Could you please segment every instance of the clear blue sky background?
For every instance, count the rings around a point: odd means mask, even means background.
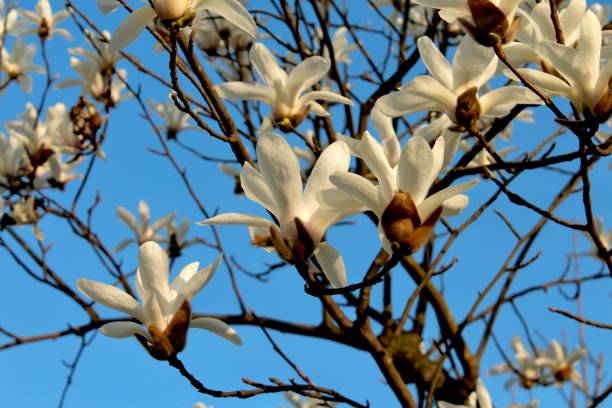
[[[131,233],[114,215],[119,204],[135,212],[139,199],[146,199],[151,206],[153,219],[173,211],[178,219],[201,220],[201,216],[169,163],[146,149],[159,147],[157,140],[142,118],[135,101],[126,101],[112,114],[109,137],[104,149],[108,158],[97,163],[81,204],[81,215],[99,191],[102,199],[94,220],[94,229],[111,247]],[[219,408],[244,407],[276,407],[284,403],[280,395],[247,400],[216,400],[198,395],[174,369],[149,357],[135,340],[116,340],[98,335],[81,359],[65,407],[116,407],[185,408],[200,400]],[[242,377],[264,382],[271,376],[285,380],[296,376],[276,354],[257,327],[236,327],[245,343],[240,349],[205,331],[191,331],[187,349],[181,356],[185,364],[204,384],[217,389],[240,389]],[[56,407],[68,371],[62,362],[73,360],[80,340],[70,337],[18,347],[0,353],[0,407]],[[372,360],[365,354],[332,343],[271,332],[278,344],[318,384],[336,389],[359,401],[369,400],[374,408],[397,406]],[[26,337],[88,322],[85,314],[62,296],[28,278],[9,258],[5,252],[0,252],[0,267],[4,289],[0,301],[0,325]],[[456,256],[461,261],[444,276],[445,293],[455,315],[461,319],[505,257],[514,238],[490,209],[457,243],[446,259]],[[317,323],[321,311],[317,301],[303,293],[303,282],[290,267],[275,272],[268,283],[259,283],[239,273],[240,286],[248,306],[254,308],[259,315],[293,319],[310,323]],[[111,282],[89,247],[73,237],[66,224],[48,219],[41,226],[53,245],[48,261],[72,286],[79,277]],[[203,163],[175,148],[176,154],[208,210],[234,211],[263,214],[263,210],[246,199],[233,196],[233,185],[214,164]],[[590,246],[583,237],[548,224],[533,248],[543,254],[538,262],[520,274],[514,289],[557,278],[566,266],[566,254]],[[556,289],[521,299],[517,304],[537,332],[549,339],[567,339],[571,349],[577,345],[577,325],[547,311],[548,305],[576,311],[574,304],[563,299]],[[357,280],[380,246],[374,228],[364,217],[356,217],[356,226],[338,227],[329,232],[329,239],[343,252],[351,283]],[[238,313],[226,270],[221,267],[216,276],[194,301],[194,311],[209,313]],[[245,267],[260,271],[264,262],[277,262],[276,258],[249,246],[246,228],[228,227],[220,229],[223,244]],[[542,206],[549,202],[566,180],[552,172],[540,171],[521,177],[512,187]],[[609,281],[584,285],[584,314],[593,320],[608,321],[612,305]],[[593,171],[595,212],[612,221],[609,203],[610,185],[609,159],[603,160]],[[553,129],[550,115],[539,108],[536,126],[516,125],[512,143],[523,148],[535,145]],[[64,78],[75,76],[69,68],[66,49],[83,43],[70,21],[64,25],[76,34],[73,43],[56,37],[49,44],[53,72]],[[22,111],[26,100],[39,101],[39,92],[26,97],[13,86],[1,96],[0,121],[10,120]],[[483,376],[499,408],[512,401],[511,395],[502,388],[506,377],[486,378],[484,370],[502,359],[491,346],[483,361]],[[166,76],[167,56],[153,53],[151,40],[145,37],[129,48],[152,69]],[[520,231],[526,231],[537,219],[530,211],[514,207],[503,197],[493,207],[512,219]],[[229,149],[197,132],[189,132],[183,139],[209,154],[231,158]],[[506,348],[512,334],[524,335],[517,320],[508,307],[494,329]],[[187,251],[177,262],[173,271],[195,260],[208,265],[216,254],[200,245]],[[610,333],[586,327],[586,339],[595,355],[610,348]],[[123,12],[104,18],[97,11],[92,0],[75,1],[102,27],[113,29]],[[142,83],[143,97],[164,100],[168,91],[129,70],[134,84]],[[579,202],[573,199],[562,205],[559,214],[566,219],[583,220]],[[472,210],[492,193],[491,183],[484,182],[470,193]],[[552,388],[536,392],[544,407],[560,406],[559,392]],[[68,106],[75,102],[79,91],[52,91],[48,104],[63,100]],[[404,291],[395,293],[396,299],[406,299],[413,287],[399,270],[395,275]],[[372,18],[371,9],[351,6],[350,14],[357,21],[365,22]],[[134,268],[137,253],[134,245],[120,254],[126,269]],[[587,275],[601,268],[598,262],[580,259],[580,272]],[[559,138],[559,151],[574,147],[574,137],[567,135]],[[476,324],[467,331],[471,345],[475,345],[482,327]],[[193,226],[189,235],[211,238],[210,229]],[[533,396],[519,389],[516,398],[525,403]],[[103,317],[116,316],[105,307],[97,307]],[[34,8],[34,0],[21,1],[23,8]],[[37,76],[35,89],[41,89],[43,77]],[[64,193],[68,198],[74,194],[74,185]],[[356,58],[354,70],[358,73],[361,62]],[[449,221],[458,226],[462,216]],[[250,1],[258,7],[268,2]],[[56,8],[64,2],[52,0]],[[30,234],[27,227],[19,232]]]

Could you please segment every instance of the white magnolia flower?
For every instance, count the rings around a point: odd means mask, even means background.
[[[27,197],[23,197],[20,201],[13,203],[11,212],[9,214],[14,221],[17,225],[24,225],[33,224],[37,223],[40,218],[40,214],[36,210],[36,196],[29,196]]]
[[[69,40],[71,39],[71,35],[67,30],[56,27],[69,17],[70,13],[65,9],[54,14],[48,0],[39,0],[35,7],[35,11],[25,10],[20,10],[20,14],[34,26],[31,27],[22,31],[22,34],[36,34],[43,39],[47,39],[57,34]]]
[[[196,19],[192,25],[192,28],[195,33],[195,39],[199,47],[210,55],[215,55],[226,52],[228,46],[240,54],[239,57],[243,54],[241,51],[247,50],[254,38],[227,20],[220,18],[214,13],[207,12],[201,14],[200,18]],[[246,6],[247,0],[239,0],[242,4]]]
[[[429,38],[424,36],[419,38],[417,42],[421,57],[432,76],[417,76],[406,86],[399,91],[384,96],[377,101],[376,106],[389,116],[394,117],[421,111],[436,111],[445,113],[453,123],[468,128],[475,125],[481,116],[490,117],[505,117],[516,104],[541,104],[542,102],[533,92],[521,86],[507,86],[496,89],[478,97],[478,92],[495,73],[498,61],[492,50],[479,45],[469,37],[465,37],[457,48],[451,66]]]
[[[182,250],[199,242],[198,238],[190,239],[186,238],[189,228],[191,222],[187,219],[183,219],[179,225],[174,220],[165,226],[166,237],[163,241],[167,243],[169,253],[171,257],[178,257],[181,253]]]
[[[24,92],[29,93],[32,91],[32,79],[29,74],[31,72],[42,73],[46,72],[43,67],[33,64],[32,62],[36,52],[36,46],[33,44],[26,45],[23,40],[20,38],[16,40],[10,53],[4,48],[0,49],[1,55],[0,70],[6,73],[10,80],[15,80],[21,87]]]
[[[609,82],[612,75],[612,61],[605,62],[601,60],[602,41],[602,32],[597,17],[592,11],[588,9],[582,23],[578,48],[574,48],[550,41],[543,41],[537,45],[537,51],[546,58],[559,73],[562,78],[537,70],[526,68],[518,69],[525,77],[550,96],[560,95],[568,98],[576,108],[595,117],[603,123],[610,117],[612,103],[609,101],[612,97]]]
[[[335,59],[338,64],[343,63],[347,65],[353,63],[350,57],[350,53],[354,52],[357,48],[357,45],[349,42],[347,35],[348,30],[344,27],[340,27],[335,32],[331,40]],[[329,59],[329,50],[324,43],[322,38],[323,36],[319,29],[314,37],[315,49],[323,48],[323,56]]]
[[[218,256],[214,263],[203,269],[199,269],[199,262],[192,263],[183,268],[173,281],[169,284],[169,257],[157,243],[149,241],[140,246],[136,276],[136,288],[142,304],[130,295],[114,286],[82,278],[77,281],[77,286],[82,293],[93,300],[108,307],[127,314],[140,323],[121,321],[108,323],[100,328],[100,332],[107,336],[120,339],[135,336],[143,343],[154,357],[160,359],[167,359],[182,351],[185,345],[187,328],[199,328],[208,330],[238,345],[243,344],[236,331],[220,320],[211,318],[191,318],[190,301],[211,279],[221,260],[222,255]]]
[[[347,171],[350,160],[349,148],[342,142],[336,142],[325,149],[317,161],[304,188],[302,184],[299,162],[291,147],[283,137],[270,133],[265,133],[259,138],[256,149],[258,162],[258,169],[245,162],[241,174],[241,185],[247,197],[266,208],[278,222],[278,225],[268,219],[259,216],[236,213],[221,214],[202,222],[203,225],[218,224],[241,224],[250,226],[255,245],[270,246],[270,229],[274,228],[287,243],[290,249],[304,251],[303,256],[308,257],[313,253],[333,287],[346,286],[346,274],[343,261],[338,251],[326,242],[321,242],[326,230],[341,219],[358,211],[360,206],[349,205],[354,201],[333,187],[329,181],[330,174],[337,171]],[[322,207],[316,197],[325,189],[339,200],[346,197],[345,206],[332,209]],[[302,235],[298,221],[308,236]]]
[[[157,103],[151,100],[149,104],[153,110],[155,112],[164,120],[164,124],[159,128],[166,133],[168,139],[174,139],[183,130],[193,128],[188,124],[191,118],[190,115],[179,110],[170,96],[169,97],[169,101],[164,103]]]
[[[318,82],[326,75],[330,68],[330,63],[328,59],[318,56],[309,57],[294,68],[289,75],[280,67],[271,51],[261,43],[255,43],[250,51],[250,60],[255,70],[263,80],[264,84],[251,84],[237,81],[220,84],[216,86],[217,90],[222,98],[242,100],[259,100],[269,105],[271,109],[271,122],[283,131],[290,131],[299,125],[311,110],[316,116],[330,116],[323,106],[315,101],[320,100],[348,104],[353,104],[349,99],[330,91],[305,91]]]
[[[494,366],[488,370],[488,375],[495,375],[503,373],[508,373],[515,374],[513,378],[506,382],[505,386],[508,388],[517,382],[524,388],[532,388],[541,378],[541,369],[536,362],[536,356],[531,355],[526,349],[520,337],[514,336],[511,341],[511,346],[513,350],[515,358],[517,362],[517,367],[511,366],[506,363],[501,363]],[[519,371],[521,375],[516,375],[515,370]]]
[[[582,388],[583,384],[581,376],[576,366],[580,360],[586,358],[587,350],[583,348],[578,348],[571,353],[567,354],[566,351],[557,340],[552,340],[550,344],[550,348],[544,352],[544,355],[536,359],[537,364],[544,369],[549,370],[549,375],[558,383],[563,383],[570,381],[580,388]]]
[[[467,206],[469,198],[461,193],[479,183],[477,178],[460,185],[448,187],[428,197],[429,191],[443,166],[445,145],[444,138],[438,138],[432,149],[424,138],[412,136],[404,147],[397,165],[392,168],[384,154],[382,147],[367,131],[361,139],[360,153],[365,163],[377,179],[379,184],[375,185],[365,178],[350,172],[335,173],[329,178],[331,182],[377,215],[379,222],[379,232],[385,250],[392,252],[392,244],[396,243],[402,252],[412,253],[426,241],[440,216],[457,214]],[[335,199],[332,195],[323,193],[321,198],[324,203],[332,208],[338,205],[334,203]]]
[[[19,13],[15,7],[9,7],[5,14],[4,5],[4,1],[0,0],[0,36],[4,37],[7,34],[16,35],[20,34],[23,27],[23,23],[17,19]]]
[[[179,23],[179,25],[190,25],[199,10],[208,10],[215,13],[231,22],[255,38],[257,29],[255,22],[243,5],[238,0],[151,0],[150,4],[137,9],[125,18],[114,33],[110,45],[111,51],[119,51],[134,41],[146,26],[154,22],[157,18],[164,23]],[[105,5],[98,4],[102,9],[106,9]]]
[[[117,207],[117,216],[134,232],[135,238],[126,239],[120,242],[113,251],[118,252],[124,249],[132,243],[137,243],[139,246],[148,241],[154,241],[163,242],[164,238],[158,232],[172,223],[175,217],[175,213],[170,213],[162,217],[151,223],[150,213],[150,209],[146,201],[141,200],[138,206],[139,222],[136,218],[130,211],[123,207]]]
[[[439,408],[493,408],[493,406],[489,393],[481,379],[479,378],[476,385],[476,390],[471,393],[468,398],[468,405],[459,405],[441,401],[438,402]]]

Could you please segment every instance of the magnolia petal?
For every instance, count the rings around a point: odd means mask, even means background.
[[[298,99],[300,104],[306,104],[313,101],[320,100],[336,103],[339,103],[349,105],[353,105],[353,102],[349,99],[343,96],[333,92],[329,91],[312,91],[306,93]]]
[[[394,167],[398,164],[401,153],[401,147],[394,128],[393,123],[391,118],[385,115],[378,108],[374,107],[372,110],[371,117],[374,127],[377,131],[380,137],[385,155],[390,166]]]
[[[302,215],[302,182],[299,161],[285,138],[269,132],[261,135],[256,146],[256,150],[260,174],[267,183],[275,203],[277,209],[279,209],[279,220],[282,230],[285,225],[293,223],[294,217]]]
[[[213,12],[221,16],[247,33],[253,38],[257,36],[257,26],[253,18],[242,4],[236,0],[197,0],[193,3],[195,8],[203,8]]]
[[[480,45],[470,36],[465,36],[457,48],[452,62],[453,78],[453,89],[457,94],[461,93],[467,89],[474,86],[478,88],[489,80],[494,74],[497,67],[498,59],[493,50],[489,47],[484,47]]]
[[[330,176],[330,181],[337,187],[346,193],[352,196],[363,204],[364,206],[373,211],[379,216],[381,215],[384,209],[379,202],[376,187],[369,181],[363,177],[353,173],[345,172],[341,172],[339,173],[335,173]]]
[[[420,111],[428,111],[433,109],[436,104],[430,99],[422,95],[416,95],[407,91],[402,90],[400,91],[391,93],[383,96],[377,100],[375,106],[379,109],[386,115],[392,117],[397,117]]]
[[[238,81],[228,82],[216,85],[215,88],[220,97],[227,99],[242,100],[259,100],[264,102],[270,104],[272,100],[271,90],[258,84],[250,84]]]
[[[113,286],[98,282],[85,279],[80,279],[76,281],[78,289],[89,298],[108,307],[125,313],[135,318],[140,321],[144,321],[145,316],[142,306],[131,296],[125,292]]]
[[[181,287],[179,292],[182,297],[180,296],[176,299],[180,299],[181,305],[183,300],[190,301],[212,278],[224,255],[221,252],[212,264],[194,274],[190,279],[186,281],[184,285]],[[175,307],[180,307],[180,305],[175,304]]]
[[[138,269],[143,289],[147,292],[151,291],[157,293],[159,301],[170,301],[169,282],[169,259],[166,252],[160,245],[153,241],[148,241],[140,246],[138,258]]]
[[[584,68],[588,69],[591,74],[591,78],[597,78],[599,74],[600,57],[602,44],[602,32],[599,20],[592,10],[587,10],[582,22],[579,47],[581,58],[580,62]]]
[[[135,240],[130,238],[131,239],[126,239],[119,242],[113,250],[115,252],[119,252],[123,250],[128,246],[133,243],[137,243],[136,242]]]
[[[580,83],[584,80],[587,80],[592,76],[583,55],[579,50],[549,41],[543,41],[537,45],[536,50],[550,61],[553,66],[562,74],[572,88],[581,89]]]
[[[431,178],[433,159],[432,151],[427,141],[420,137],[411,137],[403,148],[399,164],[397,176],[398,182],[398,189],[403,192],[408,193],[411,197],[416,206],[417,206],[424,200],[431,185]]]
[[[157,292],[151,291],[145,291],[142,298],[145,315],[145,319],[143,322],[148,327],[152,325],[156,327],[161,331],[164,331],[168,323],[168,317],[175,311],[171,310],[170,303],[162,300]],[[164,307],[161,302],[163,302]]]
[[[338,251],[332,246],[325,242],[321,242],[314,252],[314,255],[321,266],[323,272],[334,288],[338,288],[345,287],[347,282],[346,271],[345,265],[342,257]]]
[[[318,56],[314,56],[306,59],[295,67],[290,73],[286,85],[287,99],[291,105],[294,104],[300,94],[305,90],[309,88],[326,75],[330,68],[330,61],[326,58]]]
[[[212,318],[202,317],[191,320],[189,327],[192,328],[198,328],[207,330],[224,338],[228,340],[234,344],[238,346],[242,345],[242,341],[240,337],[236,331],[231,327],[225,323],[220,320]]]
[[[146,201],[140,199],[138,207],[138,212],[140,219],[141,225],[146,226],[148,226],[150,222],[150,209]]]
[[[479,100],[481,107],[481,114],[492,117],[501,117],[507,115],[513,107],[519,104],[543,104],[543,102],[537,95],[527,88],[520,86],[506,86],[492,91],[479,98]]]
[[[460,194],[455,196],[444,201],[442,205],[442,216],[446,217],[458,215],[460,213],[466,208],[469,203],[469,197],[462,194]]]
[[[116,0],[97,0],[97,5],[99,9],[103,14],[107,14],[117,9],[120,5],[120,3]]]
[[[330,115],[326,108],[324,107],[320,104],[316,102],[308,102],[307,106],[310,112],[317,116],[322,117],[326,117],[330,116]]]
[[[565,96],[575,101],[576,91],[565,82],[557,77],[537,70],[526,68],[518,68],[519,72],[527,79],[532,82],[538,87],[542,89],[550,96],[560,95]]]
[[[377,179],[379,183],[380,202],[385,204],[391,201],[393,195],[396,189],[396,183],[395,176],[377,141],[367,132],[367,131],[362,135],[361,148],[362,157],[368,168],[370,169]]]
[[[422,36],[417,40],[417,44],[421,58],[429,71],[435,79],[448,89],[453,89],[452,78],[452,69],[446,58],[438,49],[430,38],[426,36]]]
[[[136,40],[140,33],[144,30],[146,26],[152,22],[156,15],[156,13],[154,9],[148,6],[143,6],[130,14],[124,19],[115,31],[112,36],[108,49],[109,53],[120,51]]]
[[[242,225],[247,225],[255,227],[263,227],[267,228],[271,226],[276,225],[271,221],[262,217],[253,215],[238,213],[226,213],[218,215],[197,223],[195,224],[202,225],[233,224]]]
[[[119,322],[114,322],[108,323],[104,325],[99,329],[102,334],[109,337],[120,339],[131,337],[137,334],[147,339],[151,339],[148,331],[141,325],[133,322],[121,321]]]
[[[581,24],[583,21],[587,7],[586,0],[572,0],[559,14],[559,18],[565,39],[566,44],[573,44],[579,35]]]
[[[173,302],[183,287],[198,271],[200,263],[196,261],[189,264],[182,269],[179,273],[173,280],[170,285],[172,296]]]
[[[476,385],[476,391],[478,398],[478,406],[481,408],[493,408],[490,396],[488,391],[481,379],[479,378]]]
[[[416,76],[405,89],[409,92],[415,93],[419,96],[429,98],[433,103],[432,110],[444,112],[450,117],[454,117],[457,101],[457,97],[451,90],[446,88],[439,82],[432,77],[428,76]]]
[[[246,161],[240,174],[241,187],[244,191],[246,196],[251,200],[256,202],[264,207],[278,217],[278,209],[274,203],[271,192],[266,182],[258,171],[249,163]]]
[[[347,171],[350,163],[350,151],[348,146],[342,141],[338,141],[333,143],[324,150],[316,162],[305,186],[303,196],[303,206],[307,212],[312,213],[319,206],[317,198],[320,191],[331,188],[332,184],[329,180],[329,176],[336,172]]]
[[[453,18],[448,18],[440,12],[440,16],[448,22],[454,22],[457,16],[465,16],[470,15],[470,11],[468,7],[467,2],[463,0],[415,0],[415,3],[424,6],[432,8],[439,9],[442,11],[447,12],[453,16]]]
[[[267,84],[273,84],[275,80],[280,80],[286,83],[287,77],[285,72],[278,64],[274,56],[268,48],[263,43],[256,43],[251,48],[249,54],[252,65],[258,73]]]
[[[442,206],[445,201],[473,187],[479,183],[479,179],[472,179],[471,181],[459,185],[448,187],[426,198],[417,208],[421,220],[426,220],[437,209]]]

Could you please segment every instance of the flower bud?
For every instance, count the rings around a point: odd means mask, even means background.
[[[481,114],[481,107],[477,95],[477,87],[471,87],[457,97],[457,105],[455,111],[456,120],[467,129],[474,127],[477,123]]]
[[[439,218],[441,213],[441,208],[439,208],[422,224],[416,207],[409,193],[397,192],[383,213],[381,219],[381,225],[386,237],[397,250],[404,254],[410,254],[414,252],[424,244],[429,238],[435,224]]]
[[[468,0],[468,4],[474,24],[462,18],[458,18],[461,23],[477,42],[484,46],[491,47],[500,42],[504,44],[511,41],[517,33],[520,26],[520,21],[517,16],[510,25],[503,11],[489,0]]]
[[[182,17],[187,11],[190,7],[191,0],[152,0],[153,7],[159,18],[163,21],[167,20],[172,21],[176,20]]]

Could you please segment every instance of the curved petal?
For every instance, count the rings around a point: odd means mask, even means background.
[[[478,406],[481,408],[493,408],[490,396],[488,391],[481,379],[479,378],[476,385],[476,390],[478,398]]]
[[[252,65],[258,73],[268,85],[273,84],[275,80],[280,80],[286,84],[287,76],[285,72],[278,64],[274,56],[268,48],[263,43],[256,43],[251,48],[249,54]]]
[[[497,67],[498,60],[492,48],[479,45],[471,36],[465,36],[457,48],[452,62],[453,80],[453,90],[458,94],[473,86],[478,88],[489,80],[494,74]]]
[[[427,141],[420,137],[411,137],[403,148],[399,164],[397,176],[398,182],[398,189],[403,192],[408,193],[411,197],[416,206],[417,206],[424,200],[431,185],[431,177],[433,162],[433,156],[432,151]]]
[[[469,203],[469,197],[462,194],[460,194],[455,196],[444,201],[442,205],[442,216],[446,217],[458,215],[460,213],[466,208]]]
[[[85,279],[80,279],[76,281],[78,289],[89,298],[108,307],[125,313],[133,317],[144,323],[144,312],[142,307],[137,300],[125,292],[113,286],[98,282]]]
[[[396,182],[394,174],[386,159],[380,146],[376,140],[367,131],[362,135],[361,148],[362,158],[367,166],[372,172],[379,182],[379,188],[380,202],[385,204],[391,201],[393,195],[396,189]]]
[[[347,172],[341,172],[339,173],[335,173],[330,176],[330,181],[337,187],[346,193],[352,196],[369,209],[374,211],[379,217],[384,209],[379,202],[376,188],[370,181],[359,175]]]
[[[197,0],[193,3],[195,8],[203,8],[213,12],[221,16],[247,33],[252,37],[257,37],[257,26],[253,18],[242,4],[236,0]]]
[[[278,218],[278,209],[275,204],[270,189],[268,185],[259,172],[249,163],[246,161],[240,173],[240,178],[241,186],[244,191],[246,196],[251,200],[261,205],[272,213]]]
[[[104,325],[99,329],[102,334],[114,338],[121,339],[131,337],[137,334],[147,339],[150,339],[150,336],[148,332],[143,326],[133,322],[122,321],[118,322],[114,322],[108,323]]]
[[[116,0],[97,0],[97,5],[99,9],[103,14],[107,14],[117,9],[120,5],[120,3]]]
[[[432,76],[445,87],[448,89],[453,89],[452,78],[452,69],[446,58],[438,49],[430,38],[426,36],[422,36],[417,40],[417,44],[421,58]]]
[[[284,138],[273,133],[266,133],[260,136],[256,148],[258,162],[260,173],[270,189],[276,207],[279,211],[279,221],[281,225],[281,229],[289,223],[293,223],[294,217],[302,217],[302,183],[299,162],[291,147]]]
[[[417,208],[421,220],[425,220],[438,208],[442,206],[445,201],[471,188],[479,183],[479,179],[474,179],[469,182],[454,186],[448,187],[426,198]]]
[[[173,302],[176,299],[178,294],[186,283],[197,273],[200,263],[196,261],[189,264],[183,268],[170,284],[170,288]]]
[[[420,96],[430,99],[434,104],[432,109],[446,113],[449,117],[453,117],[455,112],[457,101],[457,97],[452,90],[446,88],[440,83],[432,77],[428,76],[416,76],[405,89],[407,93],[415,93]]]
[[[267,228],[276,224],[265,218],[259,216],[237,213],[225,213],[218,215],[197,223],[195,224],[202,225],[233,224],[242,225],[246,225],[256,227],[262,227]]]
[[[347,281],[346,270],[343,259],[339,252],[332,246],[325,242],[321,242],[314,252],[314,255],[321,266],[323,272],[331,284],[335,288],[340,288],[346,286]]]
[[[307,213],[312,213],[319,205],[317,198],[319,192],[333,186],[329,180],[330,175],[336,172],[347,171],[350,163],[350,153],[349,148],[343,141],[336,141],[325,149],[316,162],[305,186],[303,196],[303,204]]]
[[[434,109],[435,103],[430,99],[422,95],[416,95],[406,91],[400,90],[383,96],[377,100],[375,106],[379,109],[386,115],[392,117],[397,117],[412,113],[419,111],[428,111]]]
[[[383,114],[378,108],[374,107],[371,113],[371,117],[374,127],[377,131],[380,137],[385,155],[390,166],[394,167],[398,164],[401,153],[401,147],[394,128],[391,118]]]
[[[120,206],[121,207],[117,207],[117,216],[131,229],[137,233],[139,229],[138,224],[135,217],[134,216],[130,211],[125,208]]]
[[[202,317],[191,320],[189,327],[192,328],[198,328],[207,330],[224,338],[236,345],[242,345],[242,341],[240,337],[236,331],[231,327],[225,323],[220,320],[212,318]]]
[[[273,98],[271,90],[258,84],[250,84],[238,81],[228,82],[216,85],[215,87],[220,97],[227,99],[240,100],[260,100],[270,105]]]
[[[558,95],[565,96],[573,100],[576,98],[576,91],[565,82],[557,77],[537,70],[526,68],[518,68],[519,72],[527,79],[543,90],[549,96],[554,96]]]
[[[141,245],[139,249],[138,262],[138,268],[142,286],[145,291],[151,291],[157,293],[161,299],[169,301],[169,259],[166,252],[160,245],[153,241],[148,241]]]
[[[286,89],[288,100],[290,105],[293,105],[298,97],[302,92],[318,82],[326,75],[330,67],[330,61],[326,58],[318,56],[314,56],[306,59],[295,67],[290,73],[286,85]]]
[[[113,34],[108,49],[109,53],[120,51],[136,40],[139,34],[144,30],[146,26],[152,22],[156,15],[156,13],[154,9],[148,6],[143,6],[127,16],[118,27]]]
[[[353,102],[349,99],[343,96],[333,92],[329,91],[312,91],[306,93],[298,99],[299,103],[306,104],[312,101],[320,100],[337,103],[340,103],[348,105],[353,105]]]
[[[480,97],[479,100],[481,107],[481,114],[484,115],[494,117],[499,117],[507,115],[513,107],[519,104],[543,104],[543,102],[537,95],[527,88],[520,86],[506,86],[494,90]]]
[[[221,252],[214,262],[205,268],[200,270],[196,273],[180,288],[179,292],[180,296],[177,297],[178,303],[174,306],[178,308],[182,304],[183,300],[190,301],[212,278],[222,259],[223,255]]]

